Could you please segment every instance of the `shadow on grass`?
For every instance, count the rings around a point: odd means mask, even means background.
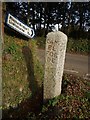
[[[12,119],[15,120],[13,119],[18,119],[22,120],[26,118],[29,113],[34,113],[36,115],[39,113],[42,108],[42,102],[43,104],[42,100],[43,96],[42,87],[39,87],[36,79],[34,73],[34,66],[32,53],[30,49],[26,46],[25,45],[22,49],[22,52],[24,56],[26,63],[28,75],[27,79],[29,83],[29,87],[31,92],[32,92],[32,96],[29,98],[23,101],[19,104],[18,103],[18,107],[14,108],[11,107],[9,110],[5,109],[7,110],[3,110],[3,114],[2,115],[3,119],[1,120],[10,119],[8,120]]]

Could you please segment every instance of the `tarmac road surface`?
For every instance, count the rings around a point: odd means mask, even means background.
[[[85,77],[89,77],[89,56],[80,55],[76,54],[72,54],[66,53],[66,57],[65,62],[64,71],[67,72],[75,74],[79,76]]]
[[[90,61],[90,56],[88,56],[77,54],[72,54],[66,53],[65,59],[64,72],[77,75],[78,76],[80,76],[86,79],[90,79],[89,62],[90,64],[89,59]],[[39,49],[37,50],[37,54],[39,57],[39,59],[43,66],[45,63],[45,50]]]

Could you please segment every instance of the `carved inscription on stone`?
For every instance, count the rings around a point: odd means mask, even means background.
[[[60,95],[61,91],[61,88],[62,78],[64,66],[65,56],[67,41],[67,36],[63,33],[59,31],[57,32],[52,32],[47,35],[46,44],[46,52],[45,56],[46,54],[45,59],[46,59],[45,64],[45,68],[44,83],[44,100],[46,99],[50,99],[55,97],[56,96]]]

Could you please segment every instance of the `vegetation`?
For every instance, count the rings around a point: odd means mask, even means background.
[[[42,82],[43,76],[42,66],[40,66],[40,64],[36,55],[35,56],[34,48],[35,50],[35,45],[34,45],[36,41],[32,40],[33,41],[26,41],[22,39],[19,39],[16,37],[9,36],[5,34],[4,37],[4,42],[3,59],[3,93],[3,109],[9,109],[10,107],[14,108],[15,107],[27,98],[32,97],[35,91],[36,93],[36,84],[38,85],[39,83],[39,87],[40,87]],[[31,81],[32,81],[33,88],[30,88],[31,84],[30,80]],[[33,79],[36,79],[38,83],[36,83],[37,82]],[[32,51],[31,53],[31,49],[32,47]],[[38,75],[39,73],[39,77]]]
[[[5,14],[5,9],[13,14],[13,10],[14,11],[14,15],[30,26],[32,25],[37,37],[34,39],[27,39],[23,37],[16,33],[10,32],[11,31],[5,29],[4,38],[3,62],[2,64],[3,74],[2,72],[3,82],[2,86],[3,98],[3,103],[0,107],[3,111],[3,119],[16,119],[25,120],[23,119],[32,120],[48,120],[71,119],[87,119],[89,120],[90,116],[89,112],[90,108],[90,85],[89,80],[86,80],[82,78],[72,75],[64,74],[63,76],[62,91],[61,95],[48,101],[48,102],[44,104],[43,101],[43,85],[44,69],[39,60],[39,58],[37,54],[37,49],[40,48],[45,49],[45,40],[46,40],[45,36],[49,30],[49,25],[56,24],[62,24],[62,28],[61,30],[69,36],[67,47],[67,52],[83,53],[85,54],[89,53],[90,47],[88,43],[88,39],[90,38],[89,33],[90,31],[86,32],[85,31],[85,22],[88,27],[89,25],[90,14],[90,10],[89,8],[90,2],[88,3],[82,3],[80,4],[72,2],[70,7],[69,8],[70,2],[65,3],[61,2],[55,3],[42,3],[44,2],[32,3],[24,2],[20,3],[15,2],[15,3],[11,2],[11,3],[8,2],[3,4],[7,7],[3,10]],[[35,31],[35,26],[37,23],[37,28]],[[44,26],[44,28],[41,27],[42,23]],[[77,22],[76,18],[78,18]]]
[[[63,119],[68,118],[73,119],[89,119],[90,115],[89,116],[90,101],[89,103],[90,98],[90,94],[89,90],[90,86],[89,81],[81,78],[70,75],[64,74],[63,78],[62,91],[61,95],[54,99],[50,100],[45,104],[43,104],[42,100],[43,96],[42,91],[42,86],[44,69],[42,65],[40,64],[39,59],[36,53],[37,49],[38,49],[37,42],[38,39],[40,40],[39,38],[26,41],[26,40],[15,37],[6,34],[4,35],[4,39],[5,45],[4,43],[3,58],[3,86],[2,84],[3,92],[3,119],[9,118],[18,119],[22,119],[33,120],[38,119],[40,120],[45,119],[43,120],[52,119],[52,120],[59,119]]]
[[[90,2],[81,2],[79,5],[78,2],[44,2],[11,2],[12,3],[8,2],[6,4],[6,10],[15,16],[20,20],[31,27],[35,30],[36,36],[39,36],[41,31],[42,30],[43,30],[42,34],[45,36],[50,30],[51,29],[50,26],[53,25],[57,24],[59,28],[59,30],[63,31],[65,33],[70,37],[76,38],[80,38],[80,37],[89,39],[90,37],[90,7]],[[62,25],[61,30],[59,26],[59,25]],[[88,33],[87,31],[88,29]]]
[[[69,52],[81,54],[89,54],[90,50],[89,43],[88,39],[81,39],[77,40],[70,38],[68,38],[67,48],[67,52]]]
[[[72,38],[68,38],[67,47],[67,52],[71,53],[82,54],[88,55],[90,51],[90,47],[89,40],[87,39],[83,39],[81,38],[77,40]],[[45,37],[41,36],[43,37],[37,37],[36,39],[36,43],[38,47],[38,48],[43,49],[45,49],[46,40]]]

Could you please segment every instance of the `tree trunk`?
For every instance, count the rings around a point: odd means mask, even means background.
[[[42,3],[40,6],[40,28],[41,30],[42,18]]]
[[[32,23],[34,31],[35,31],[35,14],[34,9],[35,11],[34,4],[33,2],[33,19]]]

